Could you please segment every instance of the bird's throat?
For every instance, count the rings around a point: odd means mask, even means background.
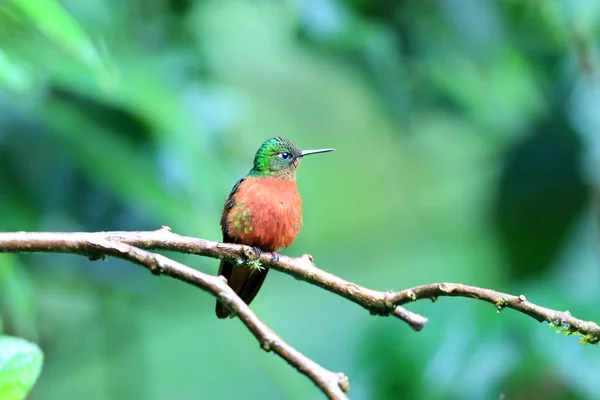
[[[280,170],[258,170],[254,168],[249,172],[248,176],[252,177],[261,178],[266,178],[279,179],[292,182],[296,181],[296,169],[299,164],[299,160],[294,160],[292,165],[289,168],[285,168]]]

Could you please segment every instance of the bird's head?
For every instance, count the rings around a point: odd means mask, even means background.
[[[287,138],[281,137],[272,137],[264,142],[257,151],[254,160],[254,166],[250,173],[251,176],[269,177],[273,177],[290,180],[295,180],[296,176],[296,170],[300,162],[301,158],[307,155],[333,151],[334,149],[307,150],[303,151]]]

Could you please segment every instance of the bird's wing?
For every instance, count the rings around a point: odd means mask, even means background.
[[[225,202],[221,220],[220,221],[220,225],[222,230],[223,238],[223,242],[232,243],[232,238],[228,236],[227,229],[227,219],[230,211],[234,205],[234,196],[238,193],[240,186],[246,179],[246,176],[237,182],[232,189],[228,197]]]
[[[249,281],[253,281],[257,278],[249,276],[251,272],[250,268],[236,268],[229,262],[222,260],[219,266],[218,275],[222,275],[228,280],[228,284],[240,295],[245,295],[240,297],[246,301],[251,300],[256,294],[260,285],[250,285],[250,289],[254,286],[258,286],[253,293],[243,293],[248,291],[247,285]],[[224,209],[220,223],[222,230],[223,238],[223,242],[228,243],[234,243],[233,238],[228,235],[227,223],[229,212],[233,208],[235,200],[235,196],[238,192],[241,184],[247,179],[243,178],[236,183],[224,204]],[[218,301],[216,302],[216,313],[219,318],[225,318],[230,315],[230,310]],[[260,275],[261,270],[252,275]],[[264,277],[260,280],[261,284]]]

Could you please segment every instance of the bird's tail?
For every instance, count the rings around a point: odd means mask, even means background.
[[[258,292],[264,281],[268,273],[268,269],[264,269],[258,270],[243,266],[234,266],[230,263],[222,260],[219,269],[219,274],[226,278],[230,287],[235,291],[246,304],[250,304]],[[218,318],[223,319],[229,317],[232,312],[217,299],[215,312]],[[236,316],[232,314],[231,317]]]

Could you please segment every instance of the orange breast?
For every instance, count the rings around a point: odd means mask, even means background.
[[[302,226],[301,198],[298,192],[295,181],[272,178],[249,177],[240,184],[238,191],[233,198],[233,204],[227,217],[227,234],[238,243],[257,246],[266,251],[275,251],[290,246],[294,241]]]

